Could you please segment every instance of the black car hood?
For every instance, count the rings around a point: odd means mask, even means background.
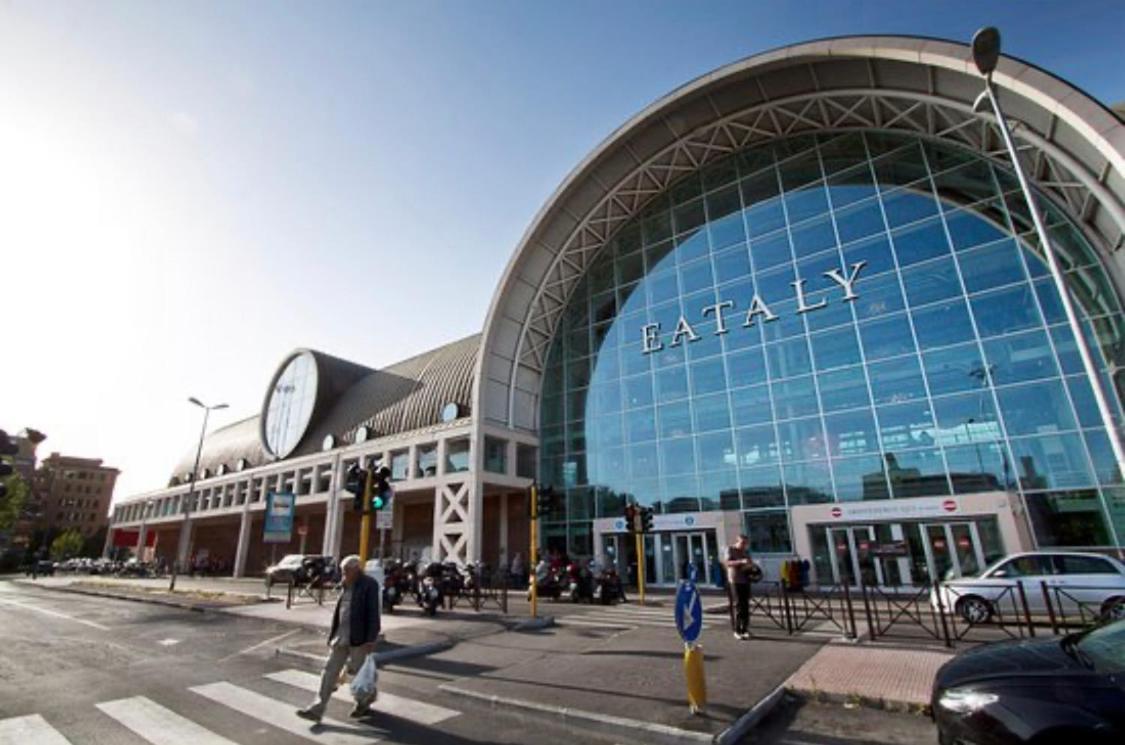
[[[1032,677],[1090,673],[1086,667],[1062,648],[1059,636],[1045,639],[1020,640],[984,645],[958,655],[939,669],[935,681],[935,688],[945,689],[997,677],[1025,676]]]

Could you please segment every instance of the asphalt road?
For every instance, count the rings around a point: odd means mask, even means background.
[[[305,686],[315,683],[314,670],[274,656],[274,649],[292,629],[281,624],[214,613],[198,613],[140,603],[64,594],[0,581],[0,745],[59,745],[83,743],[181,745],[294,745],[307,742],[347,745],[372,742],[416,744],[595,742],[546,723],[529,724],[495,712],[471,707],[435,690],[447,677],[391,668],[380,672],[380,701],[376,715],[363,722],[348,719],[349,704],[341,699],[331,702],[326,723],[318,727],[293,717],[292,712],[312,699]]]

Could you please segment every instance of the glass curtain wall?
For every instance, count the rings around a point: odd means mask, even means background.
[[[749,533],[778,552],[789,551],[787,507],[800,504],[1019,490],[1025,498],[1040,545],[1108,546],[1125,537],[1125,494],[1106,434],[1014,175],[1002,167],[951,146],[881,131],[798,137],[745,151],[683,178],[622,229],[603,249],[572,296],[555,336],[545,372],[540,420],[542,481],[566,491],[548,531],[577,555],[590,553],[590,519],[619,515],[626,494],[660,512],[743,510]],[[1124,338],[1119,301],[1090,244],[1053,204],[1043,200],[1047,222],[1102,364],[1120,357]],[[1120,422],[1120,379],[1114,405]]]

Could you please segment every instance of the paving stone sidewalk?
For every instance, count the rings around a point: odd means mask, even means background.
[[[954,655],[950,652],[875,646],[871,644],[847,644],[833,643],[824,646],[804,663],[785,683],[788,689],[815,699],[844,700],[861,700],[893,708],[923,708],[929,703],[932,684],[938,668]]]

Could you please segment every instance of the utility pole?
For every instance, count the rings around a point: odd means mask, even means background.
[[[530,575],[530,613],[532,618],[537,618],[537,570],[538,558],[537,535],[538,507],[538,492],[537,485],[533,482],[529,490],[530,504],[530,535],[529,562],[531,570]]]
[[[368,556],[371,521],[371,498],[374,473],[374,468],[370,467],[364,470],[365,475],[364,482],[359,554],[362,566],[366,566]]]

